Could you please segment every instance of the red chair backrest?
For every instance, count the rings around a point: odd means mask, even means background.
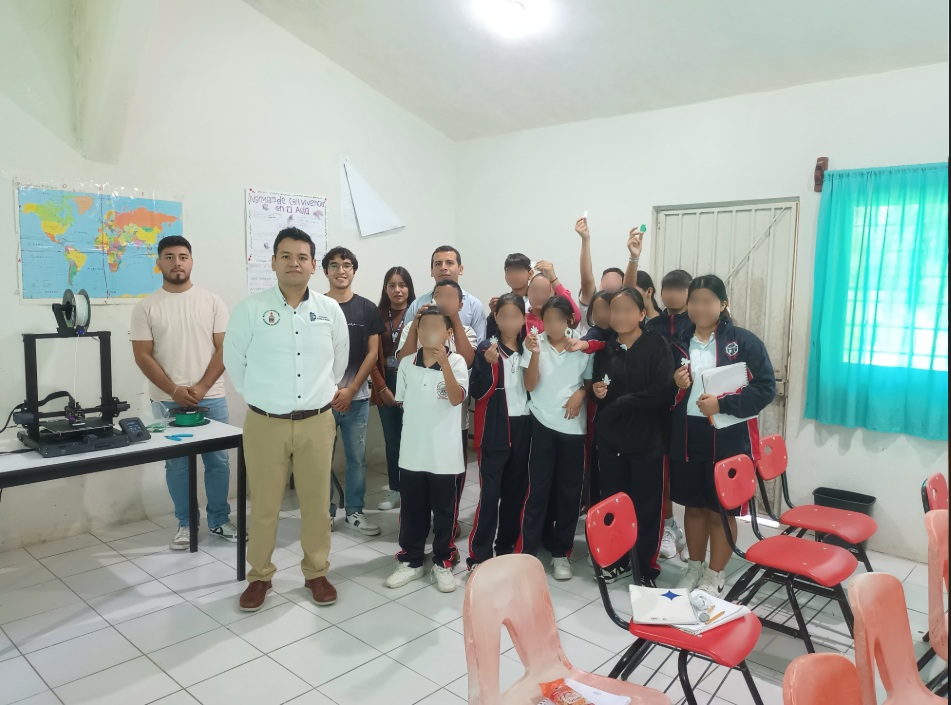
[[[766,481],[779,477],[787,469],[788,457],[786,445],[783,437],[779,435],[771,435],[760,440],[759,446],[760,456],[756,463],[756,469],[760,477]]]
[[[715,484],[720,503],[728,510],[734,509],[749,501],[755,494],[756,486],[754,466],[750,457],[746,455],[739,455],[717,462],[715,468]]]
[[[931,510],[926,516],[925,521],[929,544],[928,573],[928,608],[930,643],[936,654],[946,661],[948,660],[948,615],[945,608],[944,593],[949,587],[949,510]]]
[[[942,473],[939,472],[929,477],[925,484],[925,489],[929,507],[929,511],[944,509],[945,510],[949,509],[949,489],[947,480]]]
[[[785,672],[783,682],[784,705],[862,705],[860,683],[855,665],[847,658],[839,654],[821,653],[800,656],[790,663]]]
[[[589,508],[586,520],[586,531],[589,548],[593,561],[602,569],[614,564],[629,553],[636,543],[638,532],[636,515],[631,498],[626,493],[618,493]]]

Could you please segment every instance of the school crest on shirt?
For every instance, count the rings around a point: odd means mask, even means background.
[[[267,325],[272,326],[276,325],[280,319],[280,315],[277,311],[272,309],[267,311],[263,315],[263,320]]]
[[[444,400],[448,400],[448,394],[446,385],[444,381],[439,381],[436,385],[436,394],[438,399]]]
[[[737,356],[739,350],[738,345],[736,341],[732,341],[725,346],[725,352],[729,358],[734,358]]]

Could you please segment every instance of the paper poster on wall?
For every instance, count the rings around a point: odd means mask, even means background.
[[[252,294],[268,289],[277,283],[271,264],[274,241],[279,231],[287,227],[296,227],[309,234],[316,244],[316,257],[319,262],[327,250],[326,198],[279,192],[261,191],[249,188],[246,191],[246,232],[248,293]]]
[[[341,214],[343,228],[358,229],[362,237],[377,235],[395,234],[404,229],[405,225],[392,209],[377,193],[347,159],[343,157],[341,165]]]

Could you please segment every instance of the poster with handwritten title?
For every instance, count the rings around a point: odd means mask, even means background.
[[[246,194],[247,277],[249,294],[254,294],[274,286],[278,282],[271,267],[274,240],[281,229],[295,226],[310,235],[316,245],[316,257],[319,262],[327,250],[326,198],[296,194],[255,190],[248,187]]]

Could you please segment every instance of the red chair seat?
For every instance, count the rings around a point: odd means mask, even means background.
[[[849,543],[856,544],[866,541],[877,531],[877,523],[869,516],[862,514],[834,508],[815,505],[801,505],[787,511],[780,516],[780,522],[788,526],[808,529],[833,535]]]
[[[758,541],[749,548],[746,554],[747,560],[758,565],[805,577],[824,587],[833,587],[840,584],[850,577],[857,567],[857,560],[852,553],[841,547],[783,535],[768,538]]]
[[[676,649],[683,649],[705,657],[721,665],[733,668],[746,659],[754,647],[763,628],[759,620],[752,612],[739,619],[699,635],[693,635],[670,626],[660,626],[629,623],[629,630],[633,636]]]

